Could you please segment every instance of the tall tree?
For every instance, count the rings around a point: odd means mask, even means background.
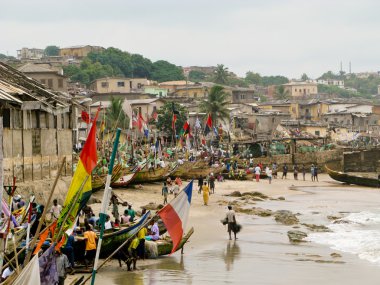
[[[184,80],[185,78],[182,68],[163,60],[160,60],[153,63],[151,77],[154,80],[161,82],[167,81]]]
[[[45,48],[44,53],[47,56],[58,56],[59,54],[60,49],[59,47],[54,45],[50,45]]]
[[[220,84],[227,84],[228,80],[229,74],[228,68],[226,67],[222,64],[218,64],[216,68],[215,73],[214,82]]]
[[[246,82],[250,84],[261,85],[263,84],[262,78],[260,74],[259,73],[255,73],[251,71],[249,71],[246,73],[245,80]]]
[[[211,115],[213,122],[213,124],[216,124],[218,120],[225,121],[225,119],[229,118],[229,111],[226,106],[229,102],[228,100],[229,94],[224,91],[224,87],[216,85],[211,88],[208,97],[208,99],[202,102],[201,101],[200,107],[201,111]]]
[[[189,73],[189,80],[195,82],[197,82],[204,81],[207,75],[207,74],[201,71],[195,70],[191,70]]]
[[[309,80],[309,78],[306,73],[303,73],[301,77],[301,80],[304,81]]]
[[[167,102],[157,111],[158,115],[158,119],[156,125],[158,129],[164,132],[168,135],[171,136],[173,133],[172,125],[173,113],[173,107],[172,102]],[[186,117],[187,111],[184,107],[177,103],[174,103],[174,109],[180,113],[176,115],[177,119],[175,124],[176,128],[176,134],[179,135],[185,123],[187,118]]]
[[[129,125],[129,119],[124,112],[122,108],[123,100],[124,99],[119,98],[115,98],[111,97],[110,105],[106,110],[106,125],[108,129],[112,130],[116,128],[127,129]]]
[[[275,93],[275,95],[276,99],[281,100],[289,99],[290,97],[290,93],[289,95],[288,89],[287,91],[283,85],[279,85],[281,86],[277,86]]]

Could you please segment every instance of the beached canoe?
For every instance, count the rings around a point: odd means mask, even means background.
[[[173,246],[172,240],[168,237],[164,239],[152,242],[147,242],[146,240],[145,250],[146,248],[146,253],[148,258],[153,258],[157,257],[155,255],[156,253],[160,256],[167,255],[171,253]],[[194,228],[192,227],[182,239],[179,245],[176,250],[176,251],[181,250],[188,241],[191,236],[194,232]],[[155,243],[157,247],[157,252],[153,253],[150,252],[152,248],[149,244],[150,243]]]
[[[164,168],[156,168],[154,172],[152,171],[148,171],[146,168],[137,172],[137,173],[131,183],[132,184],[144,183],[155,182],[166,180],[167,177],[172,175],[172,173],[176,170],[177,166],[177,165],[173,166],[168,166]]]
[[[198,161],[194,162],[186,161],[183,164],[179,165],[175,172],[171,175],[174,177],[179,177],[184,180],[195,179],[201,176],[204,177],[208,176],[212,173],[215,175],[221,173],[224,167],[220,166],[221,167],[211,167],[209,166],[207,161]]]
[[[105,183],[107,175],[108,174],[103,174],[101,175],[93,175],[92,178],[92,192],[95,192],[105,187]],[[120,164],[116,164],[118,165],[115,165],[112,172],[111,183],[111,184],[119,180],[123,173],[122,172],[122,165]]]
[[[127,239],[133,236],[138,233],[138,232],[145,224],[150,216],[150,211],[149,211],[141,217],[141,219],[134,224],[126,228],[122,228],[122,229],[109,233],[106,232],[103,237],[102,245],[100,255],[103,259],[107,257],[112,253]]]
[[[329,167],[325,165],[325,168],[327,172],[331,178],[340,182],[357,185],[363,186],[374,187],[379,187],[379,180],[375,178],[366,177],[357,175],[353,175],[338,171],[333,170],[329,168]]]
[[[114,182],[111,183],[111,187],[117,188],[118,187],[127,187],[133,180],[139,171],[140,171],[144,168],[145,164],[137,166],[128,168],[124,168],[121,170],[122,174],[119,179]]]

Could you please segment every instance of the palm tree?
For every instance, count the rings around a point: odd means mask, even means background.
[[[211,88],[208,97],[208,99],[204,101],[200,104],[200,109],[201,111],[211,115],[214,125],[216,124],[218,119],[223,121],[230,116],[229,111],[226,107],[226,106],[229,102],[228,103],[228,98],[229,94],[224,91],[224,87],[216,85]]]
[[[285,87],[282,85],[281,85],[276,88],[275,95],[276,99],[280,100],[284,100],[289,98],[290,96],[288,95],[290,95],[288,90],[285,90]]]
[[[129,119],[125,114],[122,108],[123,100],[120,98],[114,98],[112,97],[110,102],[110,106],[106,109],[106,121],[108,128],[112,129],[119,128],[124,129],[128,128],[129,124]]]
[[[227,84],[228,79],[229,75],[229,72],[227,67],[226,67],[222,64],[218,64],[215,71],[215,77],[214,79],[215,83],[222,84]]]

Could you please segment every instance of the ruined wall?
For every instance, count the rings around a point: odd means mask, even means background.
[[[4,167],[4,184],[9,186],[12,182],[12,177],[15,176],[18,182],[34,181],[54,178],[57,172],[59,162],[66,156],[66,164],[62,176],[72,176],[72,131],[69,129],[60,130],[52,129],[14,129],[4,128],[3,133]]]
[[[293,162],[294,163],[300,166],[300,165],[304,164],[307,169],[307,172],[310,172],[310,168],[312,164],[317,164],[320,171],[323,171],[324,165],[328,163],[334,162],[340,164],[343,158],[343,150],[338,149],[336,150],[325,151],[319,152],[299,153],[283,155],[275,155],[271,157],[264,157],[256,158],[253,162],[257,163],[261,162],[264,166],[268,165],[272,165],[273,162],[276,162],[279,167],[280,172],[282,167],[286,162],[290,171],[292,171]]]
[[[345,172],[377,172],[378,167],[380,158],[380,153],[379,149],[372,149],[374,150],[362,151],[348,152],[344,153],[343,163]]]

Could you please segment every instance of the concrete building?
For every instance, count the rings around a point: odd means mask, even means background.
[[[260,98],[257,95],[256,97],[256,93],[254,89],[244,88],[235,88],[233,89],[232,90],[232,103],[253,103],[258,102]]]
[[[90,90],[94,92],[99,94],[120,93],[129,93],[140,92],[140,93],[144,92],[144,86],[148,85],[149,81],[145,78],[135,78],[113,77],[109,77],[105,78],[95,79],[90,85]]]
[[[26,75],[38,81],[43,84],[48,88],[55,91],[68,92],[68,81],[67,77],[63,76],[63,72],[62,68],[57,68],[52,66],[48,64],[42,64],[28,63],[18,68],[18,70],[22,72]]]
[[[156,85],[148,85],[143,87],[145,93],[149,94],[154,95],[159,98],[166,97],[168,96],[168,90],[166,88],[162,88]]]
[[[84,45],[81,45],[77,46],[73,46],[62,48],[61,47],[59,56],[70,58],[81,58],[85,57],[91,52],[97,52],[105,50],[104,48],[99,46]]]
[[[315,83],[325,85],[336,86],[343,89],[345,88],[344,84],[344,80],[328,79],[319,79],[315,81],[310,81]]]
[[[283,84],[285,91],[290,95],[288,96],[296,97],[300,97],[310,95],[314,95],[318,93],[317,83],[307,82],[291,82],[289,83]]]
[[[32,59],[41,59],[44,55],[44,49],[31,48],[27,48],[25,47],[20,50],[17,50],[17,58],[21,60]]]
[[[183,80],[179,80],[177,81],[172,81],[162,82],[158,84],[159,87],[167,89],[168,93],[169,94],[174,92],[179,88],[183,88],[195,85],[195,83],[190,81]]]
[[[191,98],[194,99],[204,99],[208,97],[209,89],[208,87],[199,85],[190,85],[192,86],[178,87],[177,87],[175,91],[171,94],[171,96],[176,97],[187,99]]]
[[[73,103],[70,97],[53,93],[48,90],[40,83],[30,78],[5,64],[0,62],[0,104],[2,111],[2,138],[4,157],[3,161],[5,185],[10,185],[14,175],[19,182],[30,181],[52,178],[56,175],[58,167],[64,157],[66,157],[66,163],[63,175],[72,175],[72,162],[74,118]]]

